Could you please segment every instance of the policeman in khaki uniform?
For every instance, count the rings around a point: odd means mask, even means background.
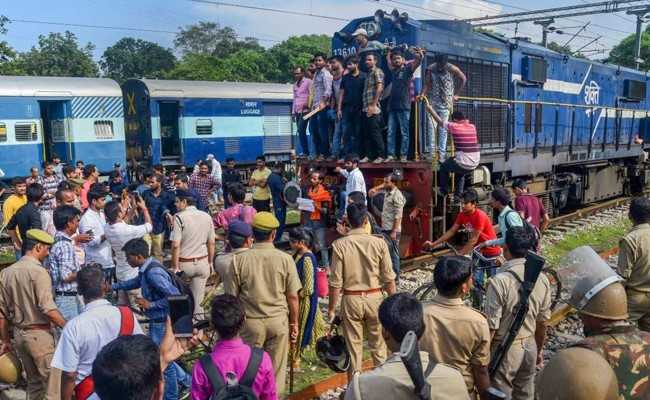
[[[506,394],[511,400],[532,399],[534,395],[534,380],[537,364],[541,363],[546,331],[546,324],[551,315],[550,305],[551,301],[550,283],[544,274],[541,273],[529,298],[529,310],[523,324],[499,368],[492,379],[492,385]],[[520,299],[519,290],[524,277],[524,266],[526,251],[534,249],[534,241],[532,236],[524,227],[511,227],[506,234],[506,242],[504,248],[504,255],[507,261],[490,280],[487,291],[485,311],[487,315],[489,327],[492,334],[492,350],[506,337]]]
[[[298,295],[301,285],[295,264],[291,256],[275,248],[273,242],[279,222],[271,212],[260,212],[255,215],[252,225],[255,242],[250,250],[233,256],[232,267],[232,283],[224,282],[226,293],[238,296],[244,306],[246,319],[241,335],[242,339],[250,345],[263,347],[269,354],[273,363],[278,393],[283,393],[285,384],[286,370],[290,339],[294,343],[298,334]]]
[[[573,346],[590,349],[605,359],[617,376],[621,399],[632,400],[650,399],[650,386],[647,381],[650,376],[650,333],[640,330],[628,321],[628,308],[625,290],[620,278],[598,255],[594,250],[586,245],[573,250],[565,258],[567,266],[561,270],[568,272],[567,276],[576,275],[578,279],[568,279],[569,282],[575,282],[575,288],[568,288],[571,292],[570,305],[577,309],[584,328],[586,338]],[[572,274],[572,270],[578,271]]]
[[[230,223],[226,240],[231,247],[232,251],[218,255],[214,262],[214,277],[213,281],[215,288],[221,283],[227,282],[232,283],[232,261],[234,256],[243,253],[251,248],[253,241],[253,232],[250,225],[242,221],[237,220]]]
[[[205,292],[206,283],[211,271],[210,264],[214,258],[215,250],[215,236],[212,219],[208,213],[196,209],[195,198],[188,192],[179,189],[176,193],[175,205],[178,211],[174,218],[174,226],[171,236],[172,258],[171,266],[173,271],[183,271],[185,277],[191,280],[191,290],[195,300],[195,306],[194,313],[202,313],[203,309],[201,305]]]
[[[345,394],[345,400],[369,400],[380,399],[403,400],[418,400],[414,392],[414,384],[399,354],[401,344],[407,332],[412,331],[420,338],[425,328],[421,303],[411,294],[405,293],[398,293],[386,298],[379,307],[378,315],[382,326],[382,335],[392,353],[385,363],[370,372],[361,374],[355,374]],[[420,351],[420,358],[425,379],[431,386],[430,396],[431,400],[469,400],[468,392],[460,372],[451,366],[442,363],[438,363],[424,352]]]
[[[342,291],[341,309],[342,329],[351,357],[351,365],[348,371],[348,378],[352,377],[353,373],[362,369],[364,327],[368,330],[367,334],[371,355],[376,367],[386,360],[386,345],[381,335],[381,327],[378,317],[378,308],[383,298],[382,290],[390,295],[395,292],[395,274],[392,269],[388,247],[381,237],[366,234],[363,227],[367,219],[367,208],[362,204],[352,204],[347,206],[347,216],[351,229],[347,236],[337,239],[332,245],[333,256],[329,281],[330,291],[328,313],[331,322],[334,318],[337,304]]]
[[[58,398],[60,394],[60,379],[53,379],[48,383],[51,362],[55,349],[55,339],[51,331],[51,323],[62,329],[66,321],[58,310],[52,295],[51,279],[47,270],[43,267],[42,262],[49,254],[49,249],[54,242],[53,238],[43,230],[33,229],[27,231],[24,244],[26,252],[20,260],[4,270],[0,271],[0,338],[2,342],[0,354],[15,350],[24,368],[27,379],[27,391],[29,400],[40,400],[46,398]],[[14,345],[11,341],[10,327],[13,327]]]
[[[429,353],[436,362],[442,362],[458,369],[462,374],[471,397],[475,399],[477,394],[484,395],[490,385],[490,379],[488,373],[488,367],[490,356],[490,333],[487,320],[485,316],[471,307],[464,305],[462,298],[469,292],[472,286],[472,271],[471,260],[465,257],[442,257],[436,265],[434,272],[434,280],[438,293],[431,303],[424,303],[424,311],[425,331],[420,341],[420,349]]]
[[[650,331],[650,199],[643,197],[637,197],[630,202],[629,217],[633,224],[631,230],[619,242],[618,272],[625,280],[624,285],[627,293],[630,321],[637,322],[640,329],[646,331]]]

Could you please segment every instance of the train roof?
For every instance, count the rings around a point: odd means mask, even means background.
[[[233,82],[197,81],[141,79],[140,81],[144,83],[148,90],[151,98],[209,98],[232,99],[250,99],[273,100],[291,100],[293,95],[292,85],[288,84],[264,83]]]
[[[114,97],[122,97],[120,86],[114,80],[105,78],[54,77],[18,76],[0,76],[0,96],[39,97],[89,97],[93,96]]]

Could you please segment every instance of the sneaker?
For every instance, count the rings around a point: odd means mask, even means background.
[[[368,157],[364,157],[363,159],[359,160],[359,163],[368,163],[370,161]]]
[[[392,156],[389,156],[383,161],[387,162],[391,162],[395,160],[396,159]]]
[[[401,156],[400,158],[400,162],[407,162],[407,157],[405,156]]]
[[[380,164],[384,162],[384,159],[380,157],[379,157],[373,161],[373,163],[378,164]]]
[[[318,158],[317,156],[316,161],[324,161],[325,159],[323,155],[318,155]]]

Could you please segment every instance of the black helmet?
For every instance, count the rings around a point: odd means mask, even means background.
[[[344,337],[338,334],[336,326],[334,326],[330,335],[319,338],[316,342],[316,352],[319,359],[335,372],[340,373],[346,372],[349,369],[351,360]]]

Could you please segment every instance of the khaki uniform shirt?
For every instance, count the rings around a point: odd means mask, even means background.
[[[485,312],[487,316],[490,330],[497,330],[492,343],[500,341],[505,337],[512,321],[519,301],[519,291],[521,284],[508,270],[513,271],[523,282],[525,258],[508,260],[490,280],[487,288]],[[551,315],[550,305],[551,301],[551,293],[550,284],[545,274],[540,274],[529,299],[529,311],[519,332],[516,339],[528,338],[534,335],[537,321],[543,322],[549,320]]]
[[[253,190],[253,200],[267,200],[271,198],[271,193],[268,185],[261,187],[256,185]],[[250,177],[257,182],[256,183],[262,182],[266,182],[271,173],[271,170],[265,167],[263,170],[255,169]]]
[[[414,392],[414,385],[401,359],[398,354],[393,354],[384,364],[369,372],[360,375],[355,374],[345,394],[345,400],[372,400],[379,399],[402,400],[418,400]],[[431,385],[431,400],[469,400],[469,395],[460,373],[448,365],[437,363],[427,378],[427,382]],[[420,352],[423,369],[426,375],[430,357],[424,352]]]
[[[302,287],[300,282],[295,264],[291,256],[275,248],[272,243],[255,243],[251,249],[240,254],[234,255],[232,264],[233,282],[232,287],[225,287],[226,293],[238,296],[244,305],[247,318],[270,318],[289,314],[286,294],[297,294]]]
[[[490,357],[490,333],[486,317],[482,314],[470,307],[465,306],[461,298],[448,298],[438,294],[431,302],[424,304],[424,313],[425,331],[420,340],[420,349],[432,355],[434,361],[447,364],[458,369],[462,374],[468,389],[474,391],[474,381],[471,366],[488,366]]]
[[[50,275],[38,260],[29,256],[25,256],[17,262],[0,272],[0,311],[15,327],[22,328],[32,325],[51,324],[46,314],[47,312],[58,309],[52,297],[52,287]]]
[[[329,283],[331,287],[347,290],[366,290],[380,288],[395,279],[395,274],[393,270],[388,248],[383,238],[366,234],[363,228],[349,230],[348,235],[334,241],[332,245],[332,259]]]
[[[225,253],[217,256],[214,262],[214,272],[215,270],[214,286],[218,287],[220,283],[224,283],[224,291],[228,291],[225,287],[229,287],[231,291],[235,289],[233,287],[232,260],[234,255],[239,254],[248,250],[250,248],[245,247],[241,248],[235,249],[231,252]]]
[[[386,191],[385,193],[381,218],[382,226],[382,230],[388,231],[392,230],[396,219],[402,218],[403,210],[406,202],[402,193],[399,189],[395,188],[391,192]],[[401,222],[400,225],[396,231],[401,233]]]
[[[625,286],[634,290],[644,292],[650,292],[650,224],[640,224],[632,228],[631,231],[622,238],[619,243],[618,273],[626,279]]]
[[[178,213],[174,217],[174,227],[170,237],[172,241],[180,242],[180,258],[194,258],[208,256],[207,244],[208,240],[215,240],[215,236],[212,219],[208,213],[198,210],[195,206],[190,206]]]

